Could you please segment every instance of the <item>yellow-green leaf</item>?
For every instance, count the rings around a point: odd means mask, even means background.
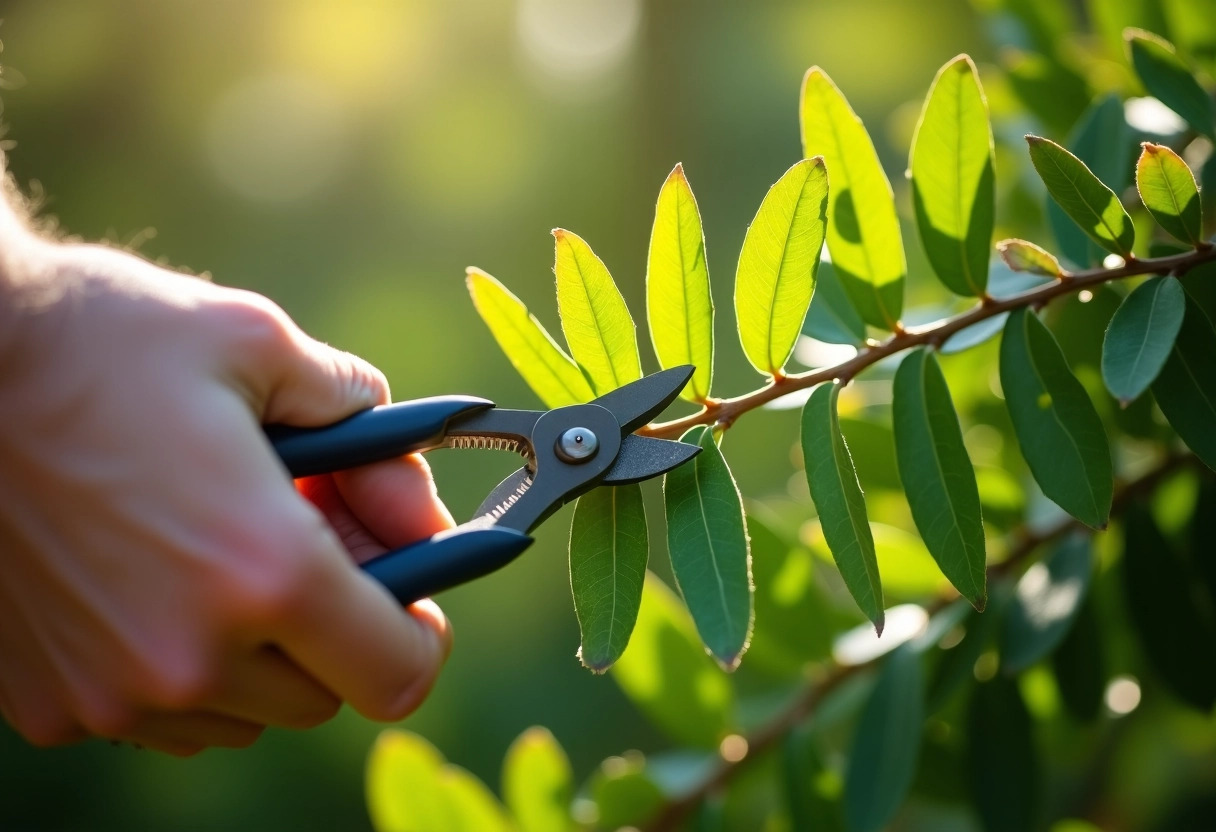
[[[650,241],[646,282],[648,323],[655,352],[663,369],[692,363],[697,369],[681,393],[683,398],[700,403],[709,396],[713,370],[713,328],[714,310],[708,274],[702,223],[697,203],[681,165],[677,164],[665,182],[659,194]]]
[[[802,326],[815,286],[815,279],[825,235],[828,192],[828,180],[822,157],[800,161],[789,169],[768,191],[746,234],[739,260],[735,286],[735,305],[739,332],[745,354],[754,367],[764,373],[779,375],[792,351]]]
[[[1002,258],[1009,267],[1015,271],[1032,273],[1049,277],[1060,277],[1062,272],[1059,262],[1053,255],[1037,245],[1028,241],[1017,239],[1006,239],[997,243],[996,248]]]
[[[822,532],[848,590],[880,635],[884,624],[884,607],[873,535],[869,526],[864,498],[850,454],[840,429],[837,407],[838,383],[825,383],[816,388],[804,407],[802,416],[801,441],[809,487],[821,521]]]
[[[622,297],[605,265],[581,237],[561,228],[554,230],[557,295],[562,328],[574,359],[589,379],[596,395],[602,395],[641,377],[640,361],[634,323]]]
[[[503,796],[515,819],[518,832],[568,832],[572,827],[570,805],[573,798],[573,776],[570,763],[565,753],[549,730],[540,726],[533,726],[520,735],[508,750],[504,761],[503,780]]]
[[[1136,183],[1143,203],[1160,226],[1177,239],[1195,245],[1202,243],[1202,210],[1197,185],[1193,174],[1183,159],[1171,149],[1163,145],[1145,142],[1136,167]]]
[[[993,141],[986,102],[975,66],[968,55],[959,55],[940,69],[929,91],[914,135],[909,163],[917,223],[928,261],[941,281],[954,293],[965,296],[980,296],[986,291],[989,253],[995,214]]]
[[[1108,250],[1125,257],[1130,257],[1135,234],[1133,223],[1114,192],[1099,180],[1081,160],[1055,142],[1028,134],[1027,139],[1032,163],[1053,198],[1075,223],[1100,245]]]
[[[804,157],[822,156],[830,175],[827,243],[837,275],[866,323],[885,329],[894,329],[902,313],[906,262],[892,190],[866,129],[832,80],[819,67],[811,67],[804,78],[800,102],[800,123]]]
[[[587,381],[576,365],[520,300],[495,278],[477,268],[468,268],[466,281],[474,306],[511,363],[549,409],[589,401],[595,395]]]
[[[1148,92],[1188,122],[1195,130],[1216,141],[1213,106],[1210,97],[1198,82],[1189,68],[1176,53],[1172,44],[1160,37],[1147,31],[1128,28],[1124,33],[1133,66]]]

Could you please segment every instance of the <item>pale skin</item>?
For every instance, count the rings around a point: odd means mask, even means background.
[[[10,199],[0,200],[0,713],[30,743],[51,747],[96,735],[184,756],[212,746],[247,747],[267,726],[310,727],[330,719],[344,702],[372,720],[400,720],[423,702],[451,648],[450,628],[439,608],[427,600],[404,609],[355,564],[452,525],[422,459],[407,457],[339,474],[292,482],[264,439],[261,424],[321,425],[390,399],[385,377],[369,363],[306,336],[281,309],[262,296],[185,276],[106,247],[54,242],[31,232]]]

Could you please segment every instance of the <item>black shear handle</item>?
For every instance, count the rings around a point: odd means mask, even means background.
[[[368,409],[331,425],[317,428],[300,428],[278,425],[269,426],[264,429],[275,451],[294,478],[333,472],[441,446],[450,420],[494,406],[489,400],[466,396],[444,396],[407,401]],[[362,565],[363,570],[382,584],[404,605],[482,576],[509,563],[533,542],[531,536],[510,528],[464,525],[387,553]]]

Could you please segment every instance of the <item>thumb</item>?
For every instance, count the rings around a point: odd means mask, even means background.
[[[364,359],[315,340],[293,327],[291,337],[274,370],[262,420],[266,423],[276,423],[307,427],[329,424],[364,409],[390,401],[388,383],[383,373]]]

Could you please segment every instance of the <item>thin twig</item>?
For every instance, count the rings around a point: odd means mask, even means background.
[[[1115,280],[1142,275],[1180,275],[1197,266],[1216,260],[1216,247],[1209,246],[1181,254],[1149,259],[1131,259],[1122,266],[1111,269],[1101,268],[1064,274],[1061,278],[1026,292],[1006,298],[982,301],[966,312],[923,326],[908,328],[860,351],[855,357],[833,366],[793,375],[780,375],[761,388],[738,397],[716,400],[712,406],[686,417],[645,427],[637,433],[660,438],[677,438],[694,425],[714,423],[732,424],[739,415],[790,393],[836,379],[848,381],[866,368],[887,357],[917,346],[930,345],[940,346],[950,336],[977,323],[1008,311],[1030,306],[1039,308],[1057,297]]]
[[[708,796],[726,785],[746,766],[779,741],[791,730],[811,716],[819,702],[849,678],[876,665],[883,655],[864,663],[852,665],[829,664],[823,673],[807,685],[793,703],[747,737],[747,753],[739,760],[722,760],[701,780],[686,792],[666,802],[643,828],[643,832],[667,832],[674,829]],[[1010,533],[1011,545],[1005,559],[987,568],[988,581],[1012,574],[1034,559],[1041,547],[1074,531],[1093,531],[1077,520],[1068,516],[1046,529],[1034,530],[1024,526]],[[1118,488],[1112,506],[1112,515],[1123,511],[1131,500],[1150,493],[1166,478],[1183,467],[1196,463],[1196,458],[1188,453],[1170,455],[1150,470]],[[942,595],[926,608],[931,616],[958,598],[957,594]]]

